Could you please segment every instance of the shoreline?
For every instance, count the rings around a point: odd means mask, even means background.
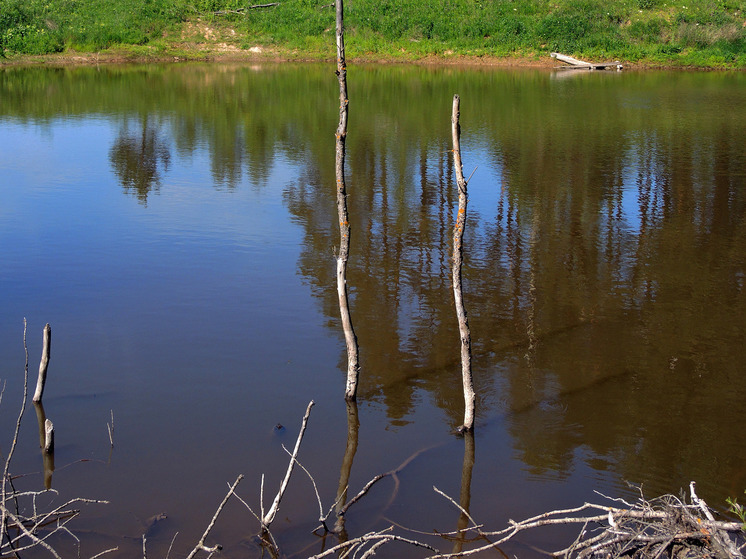
[[[334,58],[315,57],[309,54],[303,55],[293,52],[284,52],[280,49],[257,47],[245,50],[223,44],[219,45],[194,44],[162,52],[137,52],[126,47],[93,53],[72,51],[42,55],[16,55],[0,59],[0,67],[37,66],[60,67],[107,64],[153,64],[198,62],[232,64],[254,64],[261,63],[272,64],[295,63],[334,63]],[[348,56],[346,61],[351,65],[363,65],[367,64],[472,67],[511,69],[533,69],[552,70],[570,68],[551,57],[521,56],[510,57],[454,55],[447,54],[408,58],[376,55]],[[737,68],[703,67],[642,62],[622,61],[624,70],[640,71],[647,70],[714,71],[738,72],[744,70]]]

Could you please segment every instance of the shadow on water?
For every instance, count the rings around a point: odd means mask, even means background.
[[[254,496],[262,471],[274,480],[287,462],[275,424],[293,425],[308,396],[319,402],[301,458],[326,496],[340,497],[339,507],[374,476],[406,462],[401,472],[380,482],[336,529],[344,536],[394,523],[425,530],[463,527],[467,517],[431,490],[436,484],[484,524],[582,502],[593,489],[630,494],[623,480],[644,484],[647,491],[676,493],[694,478],[708,502],[721,503],[745,488],[743,411],[744,271],[746,249],[745,116],[736,111],[745,82],[741,74],[595,73],[557,81],[550,72],[354,66],[349,69],[351,107],[347,151],[348,200],[353,236],[347,279],[361,358],[360,410],[341,406],[346,362],[338,321],[333,258],[338,233],[334,200],[333,134],[338,112],[333,68],[325,66],[219,66],[199,65],[63,69],[7,69],[0,72],[0,163],[4,270],[0,275],[6,317],[0,329],[3,360],[13,363],[19,316],[55,323],[58,334],[57,374],[71,381],[48,397],[58,431],[69,434],[57,450],[57,464],[77,464],[55,474],[54,486],[117,502],[90,524],[96,534],[128,533],[134,538],[164,508],[169,516],[150,531],[153,549],[165,548],[176,530],[200,534],[225,481],[246,472],[244,491]],[[455,91],[461,95],[463,163],[471,178],[463,285],[471,325],[478,410],[476,441],[449,435],[464,413],[458,370],[458,337],[449,276],[455,185],[449,153],[450,102]],[[288,550],[305,550],[315,517],[313,491],[299,482],[277,531]],[[253,547],[246,510],[230,509],[214,538]],[[113,407],[118,419],[112,460],[75,462],[110,451],[104,425]],[[39,455],[28,442],[17,466],[33,471]],[[10,374],[1,417],[18,383]],[[40,150],[55,168],[51,175],[38,163]]]

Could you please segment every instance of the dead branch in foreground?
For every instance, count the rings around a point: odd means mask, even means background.
[[[670,494],[647,501],[642,493],[635,503],[607,497],[615,506],[587,503],[575,508],[551,511],[518,522],[511,520],[508,527],[497,531],[487,531],[456,501],[435,487],[433,489],[457,508],[471,523],[471,527],[448,533],[409,530],[423,537],[448,539],[455,536],[463,539],[470,534],[474,547],[443,554],[434,545],[393,533],[395,526],[356,537],[338,535],[339,543],[308,559],[315,559],[335,555],[342,557],[371,557],[383,546],[394,542],[430,550],[433,554],[427,559],[443,559],[485,554],[497,550],[504,544],[523,532],[534,528],[563,525],[581,525],[579,533],[568,547],[547,555],[572,559],[630,558],[641,559],[745,559],[746,531],[741,523],[717,521],[707,504],[697,496],[693,482],[689,485],[690,503]],[[394,470],[374,477],[359,493],[337,511],[338,518],[344,517],[351,505],[363,498],[379,480],[391,476],[398,482],[396,474],[423,451],[419,451]],[[263,543],[272,556],[280,556],[280,549],[265,524]],[[295,449],[290,455],[290,464],[285,481],[289,481],[292,464],[297,462],[298,449],[312,403],[308,407]],[[301,466],[313,482],[319,505],[321,521],[326,533],[336,533],[328,529],[325,521],[337,503],[324,514],[317,488],[310,473]],[[488,543],[478,545],[474,544],[477,540]],[[261,522],[262,518],[253,514]]]
[[[223,548],[219,544],[209,547],[205,545],[205,541],[214,526],[217,519],[231,495],[234,495],[235,489],[243,478],[243,475],[239,475],[218,507],[211,521],[199,541],[187,557],[187,559],[192,559],[200,551],[205,551],[211,555]]]
[[[715,557],[721,559],[743,559],[746,546],[746,531],[741,523],[717,521],[706,503],[696,495],[694,482],[690,483],[691,504],[688,504],[678,497],[667,495],[647,501],[642,495],[634,505],[617,499],[624,504],[624,508],[587,503],[577,508],[551,511],[519,522],[510,521],[510,527],[494,532],[483,531],[478,526],[471,529],[484,538],[499,538],[489,544],[457,554],[459,556],[475,555],[500,546],[525,530],[546,526],[581,524],[581,531],[568,548],[549,553],[553,557],[584,559],[617,558],[639,558],[702,559]],[[457,557],[455,554],[437,554],[428,559]],[[578,515],[585,511],[596,511],[601,514]]]
[[[527,530],[544,527],[580,525],[579,534],[568,547],[554,552],[545,552],[548,556],[572,559],[610,559],[623,558],[646,559],[743,559],[746,548],[746,531],[741,523],[717,521],[706,503],[697,496],[692,482],[690,486],[691,504],[670,494],[647,501],[642,494],[635,504],[605,496],[610,501],[623,503],[623,507],[589,503],[574,508],[550,511],[518,522],[510,520],[508,527],[497,531],[487,531],[451,498],[438,489],[433,488],[467,516],[473,526],[453,532],[427,532],[391,526],[385,529],[350,538],[341,538],[337,544],[315,555],[303,556],[312,559],[334,556],[345,558],[352,557],[370,557],[384,546],[394,542],[431,551],[426,559],[449,559],[470,556],[480,556],[497,551],[505,556],[500,547]],[[465,539],[470,535],[472,544],[479,540],[488,543],[450,553],[444,553],[422,539],[436,537],[448,541],[454,537]],[[274,558],[281,555],[277,543],[270,534],[266,534],[262,544]],[[393,473],[389,472],[381,476],[377,476],[356,496],[356,500],[363,498],[375,482]],[[395,528],[417,534],[421,539],[412,539],[393,532]]]
[[[378,532],[371,532],[360,537],[351,539],[340,543],[319,554],[311,556],[307,559],[320,559],[324,557],[334,556],[338,555],[342,557],[358,556],[367,544],[368,548],[360,557],[368,557],[374,555],[377,549],[386,544],[393,542],[401,542],[412,546],[425,548],[437,552],[435,548],[421,542],[393,534],[388,533],[393,529],[389,528]]]
[[[313,400],[308,403],[306,412],[303,418],[301,427],[285,476],[277,493],[269,511],[261,519],[262,530],[268,530],[270,525],[273,521],[279,508],[280,503],[286,489],[292,473],[303,437],[306,429],[310,414],[311,409],[314,404]]]
[[[25,354],[24,383],[21,407],[16,423],[13,440],[4,464],[0,486],[0,555],[11,555],[17,557],[19,553],[37,547],[43,548],[53,557],[60,558],[59,554],[47,541],[56,534],[66,534],[78,541],[75,535],[67,528],[67,524],[80,513],[79,509],[71,508],[75,505],[97,503],[106,505],[107,501],[73,498],[50,510],[45,510],[39,503],[41,496],[58,493],[54,490],[36,491],[19,491],[14,487],[10,469],[26,407],[28,392],[28,348],[26,340],[27,324],[24,318],[23,342]],[[41,400],[48,363],[51,331],[49,324],[44,328],[43,349],[35,400],[41,410]],[[95,557],[99,557],[114,550],[115,548],[98,553]],[[47,448],[46,453],[52,455],[52,448]]]
[[[385,529],[353,537],[329,529],[326,520],[338,504],[337,500],[325,514],[313,476],[298,462],[298,453],[313,402],[308,405],[293,453],[285,449],[290,456],[288,470],[276,498],[278,504],[292,473],[292,467],[296,462],[311,479],[318,502],[320,518],[325,534],[337,535],[338,543],[315,555],[298,555],[312,559],[334,556],[342,558],[373,556],[382,547],[394,542],[431,551],[427,559],[447,559],[481,555],[496,551],[507,557],[500,547],[527,530],[544,527],[581,525],[579,533],[567,548],[545,554],[568,559],[611,559],[622,558],[645,559],[745,559],[746,529],[742,523],[717,521],[707,504],[696,494],[694,481],[690,485],[690,504],[672,494],[647,500],[642,493],[635,503],[600,495],[616,506],[588,503],[574,508],[550,511],[518,522],[510,520],[508,527],[497,531],[486,531],[462,505],[435,487],[434,491],[449,501],[472,525],[453,532],[418,531],[392,525]],[[266,516],[262,507],[261,516],[256,514],[234,490],[242,476],[238,477],[228,492],[190,558],[200,551],[208,552],[210,558],[221,546],[208,547],[203,544],[228,499],[233,496],[244,504],[261,525],[260,544],[273,557],[281,557],[279,545],[269,530],[269,519],[276,510],[275,504]],[[413,454],[398,467],[371,479],[360,492],[336,512],[338,518],[343,518],[351,505],[365,497],[376,483],[386,477],[393,477],[398,488],[398,473],[426,449]],[[454,538],[471,542],[471,550],[459,545],[456,552],[442,553],[434,545],[421,541],[426,537],[448,541]],[[393,532],[395,528],[417,534],[420,539],[412,539]],[[263,478],[259,502],[263,501]]]

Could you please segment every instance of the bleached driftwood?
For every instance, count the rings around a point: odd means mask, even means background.
[[[243,8],[238,8],[234,10],[222,10],[214,11],[212,15],[225,15],[231,13],[239,14],[251,9],[256,9],[272,7],[278,6],[281,4],[278,2],[269,3],[253,5]]]
[[[608,67],[614,67],[620,71],[623,67],[620,61],[597,63],[583,61],[561,53],[551,52],[550,56],[569,65],[568,67],[574,69],[586,69],[590,70],[605,69]]]
[[[553,557],[580,559],[603,559],[626,557],[638,558],[683,557],[690,559],[703,559],[713,557],[724,559],[743,559],[746,546],[746,533],[741,523],[716,521],[707,504],[696,496],[693,481],[690,486],[692,504],[687,504],[672,494],[649,500],[641,496],[637,503],[632,504],[620,499],[606,499],[622,503],[624,507],[587,503],[575,508],[550,511],[518,522],[511,520],[507,528],[497,531],[485,531],[476,526],[471,529],[481,537],[489,539],[491,543],[455,554],[436,554],[427,559],[449,559],[458,556],[477,555],[500,546],[526,530],[549,526],[581,524],[580,533],[568,547],[551,553]],[[579,514],[595,510],[597,514]]]

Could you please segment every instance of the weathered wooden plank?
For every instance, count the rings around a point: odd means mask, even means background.
[[[591,64],[560,53],[552,52],[551,57],[563,62],[564,62],[573,66],[586,67],[590,67]]]
[[[551,57],[568,64],[573,68],[582,69],[604,69],[608,67],[615,67],[620,71],[622,68],[622,63],[618,61],[599,63],[592,63],[576,59],[567,55],[553,52],[554,53],[550,53]]]

